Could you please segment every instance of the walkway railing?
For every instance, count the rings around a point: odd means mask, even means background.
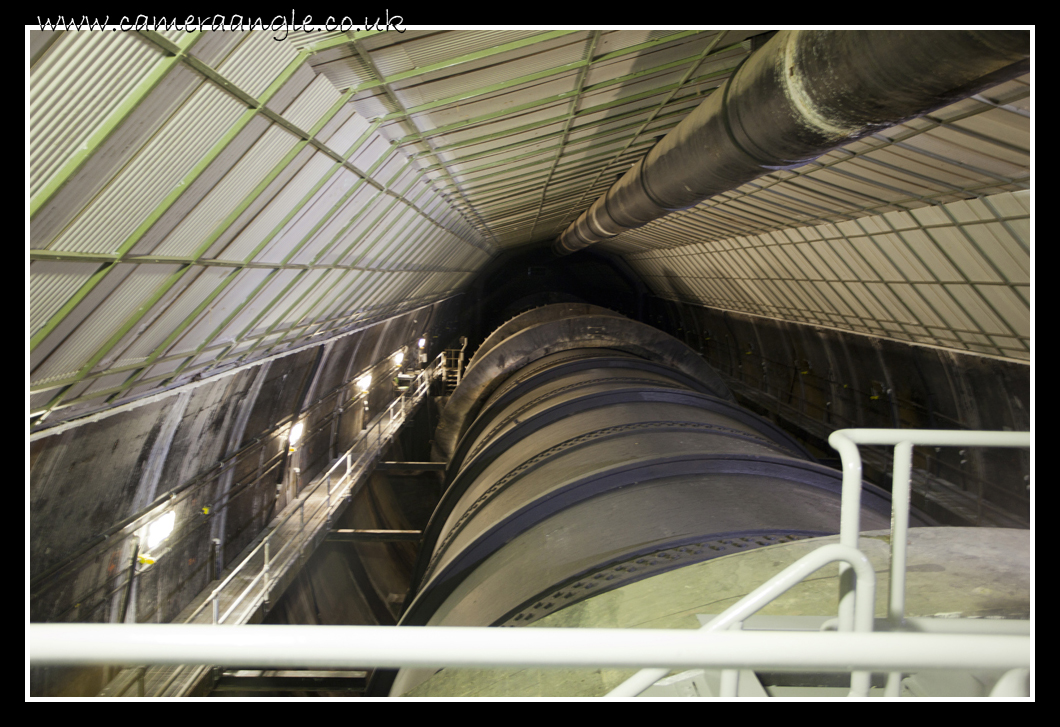
[[[243,613],[252,613],[263,603],[268,603],[271,588],[270,571],[283,570],[301,554],[297,545],[302,544],[307,527],[316,530],[322,524],[327,526],[335,509],[352,491],[393,435],[399,430],[407,415],[429,391],[430,382],[441,364],[437,361],[418,373],[407,389],[391,402],[386,411],[379,415],[349,451],[340,457],[311,485],[299,495],[297,508],[292,508],[281,521],[272,526],[268,534],[213,590],[209,598],[184,619],[184,623],[195,622],[208,604],[212,608],[212,624],[225,624],[244,601],[248,601]],[[221,597],[237,579],[256,568],[260,568],[256,575],[233,597],[225,610],[221,612]],[[298,522],[293,533],[291,524],[297,514]],[[275,550],[277,540],[281,541],[279,551]],[[307,502],[311,509],[306,513]]]
[[[271,523],[263,540],[245,555],[220,582],[210,590],[193,610],[179,619],[182,624],[246,624],[263,604],[267,604],[277,585],[282,589],[288,581],[280,582],[295,571],[298,560],[323,540],[336,510],[354,494],[354,490],[417,405],[429,392],[432,379],[440,375],[443,363],[441,356],[411,379],[408,386],[368,427],[349,450],[334,460],[330,466],[301,492],[279,521]],[[140,667],[124,671],[104,689],[100,696],[122,696],[135,687],[138,695],[163,696],[175,684],[182,685],[196,682],[193,661],[172,670]]]
[[[1028,637],[1009,635],[870,633],[731,631],[709,632],[674,629],[614,629],[437,627],[258,625],[219,629],[208,625],[31,624],[30,631],[30,660],[34,666],[149,662],[165,664],[214,664],[267,665],[271,668],[437,667],[494,668],[516,667],[627,668],[648,665],[670,668],[708,668],[717,669],[808,668],[815,671],[965,669],[972,663],[998,672],[1025,668],[1029,659]]]
[[[694,633],[683,630],[418,627],[414,629],[366,626],[247,626],[237,629],[214,629],[208,626],[77,624],[30,624],[30,661],[36,665],[136,663],[175,664],[265,664],[271,667],[314,667],[613,667],[649,666],[609,693],[609,697],[635,696],[677,667],[722,669],[721,696],[736,696],[739,669],[797,669],[851,673],[850,696],[868,696],[871,672],[889,673],[885,696],[899,696],[901,674],[931,669],[1003,671],[990,696],[1025,696],[1022,686],[1029,672],[1031,648],[1028,622],[999,622],[996,629],[981,620],[970,620],[965,633],[956,633],[960,620],[946,619],[945,629],[928,628],[928,619],[904,619],[905,564],[913,445],[1030,447],[1030,433],[868,429],[836,431],[829,440],[841,454],[844,471],[840,543],[825,545],[801,558]],[[886,633],[874,631],[875,573],[866,555],[858,550],[862,466],[857,444],[888,444],[896,447],[892,498],[891,589]],[[746,619],[824,565],[838,561],[841,565],[839,616],[831,633],[827,624],[820,632],[736,631]]]
[[[938,430],[846,429],[833,432],[828,441],[840,454],[843,467],[840,544],[824,546],[804,556],[700,629],[709,633],[734,627],[829,562],[840,561],[839,631],[872,632],[875,601],[875,574],[865,555],[858,550],[862,480],[862,464],[858,444],[882,444],[895,446],[892,488],[892,519],[889,617],[899,627],[904,619],[906,544],[909,519],[912,455],[914,445],[1030,447],[1030,433]],[[608,694],[614,697],[635,696],[669,673],[668,669],[643,670]],[[850,696],[868,696],[871,672],[852,671]],[[899,696],[901,671],[889,671],[885,696]],[[722,674],[723,696],[735,696],[735,674]],[[1027,641],[1027,659],[1029,663],[1029,645]]]

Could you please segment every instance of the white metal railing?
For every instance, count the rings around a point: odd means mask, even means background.
[[[118,663],[267,665],[274,668],[431,667],[499,668],[510,667],[584,667],[628,668],[646,665],[680,668],[808,668],[819,671],[961,669],[973,663],[998,671],[1027,667],[1027,638],[1017,635],[804,632],[740,631],[690,631],[682,629],[614,629],[259,625],[219,628],[208,625],[138,624],[43,624],[30,624],[30,660],[33,666]]]
[[[742,622],[782,594],[824,566],[837,561],[850,567],[857,575],[857,612],[854,630],[861,633],[872,633],[875,597],[875,572],[867,556],[854,548],[840,544],[829,544],[821,547],[803,557],[750,593],[699,630],[704,633],[716,633],[739,627]],[[657,681],[667,676],[672,668],[643,669],[610,692],[608,697],[632,697],[638,695]],[[870,673],[858,671],[853,673],[850,693],[854,696],[868,696]],[[737,684],[734,673],[722,673],[723,696],[735,696]]]
[[[214,588],[209,597],[184,620],[185,624],[192,623],[209,604],[212,608],[212,624],[224,624],[241,604],[261,585],[260,592],[246,607],[249,612],[268,600],[271,587],[269,577],[270,571],[288,549],[293,550],[279,566],[283,570],[299,554],[294,544],[299,543],[308,523],[313,523],[323,509],[324,523],[329,523],[332,512],[352,490],[374,458],[401,424],[405,416],[429,390],[430,382],[441,365],[439,359],[418,373],[408,388],[390,403],[386,411],[380,414],[352,447],[335,461],[317,480],[298,496],[298,508],[293,508],[281,521],[272,526],[263,540]],[[237,576],[245,573],[260,552],[262,567],[222,614],[220,608],[221,595]],[[306,516],[305,503],[318,494],[322,487],[325,492],[321,502]],[[300,523],[294,533],[281,533],[281,529],[297,514]],[[270,552],[273,538],[283,537],[285,541],[277,553]]]
[[[898,626],[904,620],[906,541],[908,529],[913,445],[1030,447],[1030,432],[1002,432],[896,429],[844,429],[831,433],[829,443],[840,453],[843,469],[840,533],[840,545],[825,545],[797,561],[700,629],[711,632],[734,627],[826,563],[838,560],[840,564],[839,616],[836,625],[841,632],[872,632],[873,622],[875,580],[872,568],[858,570],[857,556],[868,560],[858,549],[862,479],[862,463],[857,444],[882,444],[895,446],[892,487],[892,517],[889,616]],[[636,696],[670,672],[666,669],[645,669],[613,690],[608,696]],[[871,672],[853,670],[851,678],[850,696],[868,696]],[[899,696],[901,671],[889,671],[885,696]],[[723,696],[736,696],[736,673],[728,672],[722,675]],[[822,551],[840,547],[834,558],[822,562]]]
[[[843,478],[840,543],[854,548],[858,547],[862,466],[858,444],[894,446],[892,484],[891,560],[889,589],[888,618],[895,624],[902,624],[905,617],[905,588],[907,537],[909,522],[913,447],[917,445],[936,446],[979,446],[1017,448],[1029,448],[1031,444],[1030,432],[893,429],[843,429],[830,434],[829,444],[841,454]],[[853,620],[856,596],[850,582],[851,571],[840,565],[839,628]],[[884,695],[899,697],[901,672],[890,672]]]
[[[722,669],[722,696],[736,696],[738,670],[776,668],[852,673],[850,696],[867,696],[871,672],[889,673],[885,696],[898,696],[900,674],[931,669],[979,669],[1005,672],[990,696],[1020,696],[1029,671],[1031,649],[1029,631],[1020,634],[1010,627],[986,634],[981,620],[960,634],[954,619],[947,619],[946,628],[926,628],[931,619],[909,619],[913,632],[904,631],[904,569],[913,445],[1030,447],[1030,433],[868,429],[835,431],[829,440],[844,460],[840,543],[825,545],[804,556],[697,631],[634,629],[505,629],[456,627],[300,626],[244,626],[236,630],[186,625],[30,624],[30,662],[35,665],[137,663],[173,664],[262,663],[274,667],[593,667],[646,667],[607,695],[611,697],[635,696],[674,668]],[[861,465],[857,444],[888,444],[896,446],[892,503],[891,582],[887,632],[874,632],[875,580],[872,564],[857,548],[860,515]],[[835,561],[854,578],[841,578],[839,618],[834,622],[840,632],[736,631],[745,619],[823,566]]]

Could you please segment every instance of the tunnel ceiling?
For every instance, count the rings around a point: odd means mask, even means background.
[[[507,250],[548,243],[733,72],[763,30],[410,31],[292,34],[278,42],[270,32],[29,32],[30,421],[59,420],[286,351],[461,292],[486,263]],[[655,294],[676,300],[1023,361],[1030,346],[1030,82],[1028,74],[948,107],[854,142],[801,167],[777,172],[600,244],[600,250],[621,255]]]

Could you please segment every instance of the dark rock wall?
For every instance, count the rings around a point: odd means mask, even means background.
[[[304,349],[152,403],[32,441],[30,449],[30,517],[31,619],[35,621],[116,621],[133,554],[133,537],[162,509],[155,499],[172,492],[168,507],[176,512],[176,528],[149,564],[141,562],[127,620],[163,622],[171,621],[210,580],[211,539],[221,539],[221,559],[228,566],[293,496],[360,435],[365,418],[383,412],[394,397],[392,353],[405,347],[407,364],[417,361],[416,339],[426,337],[431,360],[449,343],[455,298],[384,321],[320,346]],[[304,420],[305,432],[293,458],[287,454],[287,435],[296,416]],[[355,381],[367,371],[374,377],[366,411]]]
[[[647,321],[685,341],[730,381],[737,395],[759,392],[758,400],[772,415],[799,429],[836,429],[856,427],[1002,430],[1025,431],[1030,429],[1030,367],[1023,363],[967,354],[703,307],[654,297],[647,300]],[[1029,451],[1018,449],[917,448],[914,464],[972,493],[982,485],[985,498],[1020,516],[1028,517]],[[821,457],[838,456],[823,442],[818,442]]]

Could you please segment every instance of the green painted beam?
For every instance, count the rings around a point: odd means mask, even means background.
[[[555,147],[550,147],[534,153],[520,156],[516,161],[524,164],[513,163],[501,171],[488,172],[490,166],[477,168],[474,173],[486,172],[473,177],[470,171],[463,183],[469,197],[480,201],[485,197],[497,197],[499,193],[520,187],[531,188],[533,182],[544,177],[548,173],[546,168],[551,162],[551,152],[555,151]],[[583,170],[595,167],[596,161],[602,157],[610,159],[615,142],[608,141],[579,150],[592,152],[579,158],[562,160],[557,168],[557,174],[563,180],[585,175]],[[627,158],[634,149],[655,143],[654,138],[649,137],[632,144],[625,152]]]
[[[420,132],[424,137],[409,135],[402,138],[399,143],[403,145],[421,141],[456,130],[464,130],[504,117],[518,114],[529,110],[559,103],[568,98],[577,95],[576,91],[572,90],[543,99],[516,105],[468,119],[433,128],[427,132]]]
[[[198,317],[235,279],[239,275],[240,270],[232,270],[196,307],[154,350],[143,362],[132,367],[133,371],[129,379],[112,396],[112,400],[119,397],[125,391],[132,387],[138,378],[150,367],[160,360],[161,354],[169,348]],[[110,369],[107,373],[114,373],[117,369]]]
[[[298,299],[291,304],[288,308],[277,320],[263,335],[268,336],[277,325],[307,296],[312,292],[312,289],[307,289]],[[285,259],[285,261],[290,259],[300,247],[306,243],[312,237],[312,231],[304,239],[302,243],[297,246]],[[418,227],[426,223],[430,219],[421,215]],[[418,212],[414,205],[414,201],[408,204],[406,209],[412,209]],[[404,191],[405,192],[412,186],[412,181]],[[357,267],[356,263],[349,267]],[[401,198],[404,199],[403,192]],[[407,228],[409,223],[405,224]],[[332,212],[335,210],[333,206]],[[385,237],[385,230],[383,234]],[[275,342],[279,343],[280,341]]]
[[[639,54],[641,51],[703,33],[710,32],[705,30],[688,30],[678,32],[630,46],[602,55],[594,61],[598,63],[603,62],[633,54]]]
[[[718,31],[705,49],[701,52],[697,61],[693,63],[680,80],[668,94],[667,98],[660,103],[638,131],[631,136],[629,145],[633,144],[643,131],[663,109],[670,100],[691,80],[701,64],[715,52],[715,48],[726,35],[726,31]],[[571,208],[567,215],[572,218],[583,211],[583,207],[589,207],[583,204],[584,194]],[[707,78],[726,76],[734,72],[735,67],[718,72],[710,73],[704,77],[696,78],[694,82],[698,83]],[[546,236],[553,237],[564,228],[560,225],[556,225]],[[615,154],[615,161],[622,157],[625,149]],[[608,172],[606,166],[598,175],[597,180]],[[586,187],[586,193],[595,186],[595,181]],[[719,53],[729,50],[731,46],[722,49]]]
[[[307,323],[292,326],[286,329],[282,329],[283,337],[269,344],[265,344],[265,338],[276,333],[270,334],[263,334],[246,340],[251,341],[251,345],[239,354],[238,361],[245,362],[255,353],[266,355],[283,341],[288,334],[296,330],[307,330],[318,323]],[[372,311],[385,313],[390,308],[403,311],[411,310],[420,307],[425,304],[425,300],[432,302],[428,299],[420,298],[418,299],[403,299],[399,302],[370,306],[358,312]],[[335,324],[323,330],[331,332],[340,331],[347,327],[361,323],[363,319],[359,320],[353,320],[356,316],[345,312],[326,320]],[[319,334],[315,332],[293,337],[290,343],[296,343],[298,339],[302,340]]]
[[[244,308],[252,302],[265,286],[269,284],[280,271],[274,270],[266,275],[246,298],[220,323],[188,357],[186,361],[175,369],[169,376],[174,379],[193,361],[200,356],[213,341],[231,322]],[[224,344],[226,350],[231,344]]]
[[[525,179],[521,178],[514,181],[500,180],[489,185],[475,188],[473,194],[478,206],[503,199],[510,194],[525,191],[529,192],[537,187],[534,181],[538,177],[529,177]],[[582,170],[594,166],[593,160],[600,158],[611,160],[613,156],[610,152],[605,151],[590,155],[570,165],[570,169],[564,168],[565,172],[571,170],[576,173],[571,176],[579,176],[583,174]],[[655,143],[654,139],[648,139],[628,146],[623,151],[627,153],[644,148],[645,153]],[[545,159],[518,167],[514,167],[506,171],[526,170],[549,162]],[[484,176],[480,180],[498,175],[499,173]]]
[[[81,381],[85,381],[128,371],[141,371],[153,364],[164,363],[184,359],[193,359],[197,355],[193,353],[180,353],[156,358],[149,363],[144,361],[111,368],[104,372],[87,376]],[[70,383],[53,382],[47,384],[31,385],[29,389],[30,393],[37,393],[59,388],[70,388]],[[146,379],[135,382],[137,385],[172,378],[175,374],[172,372]],[[310,322],[293,326],[287,329],[283,329],[286,333],[309,328],[317,323]],[[122,385],[108,390],[110,396],[114,398],[114,393],[119,393],[129,388],[129,382]],[[200,353],[205,353],[230,347],[227,343],[204,348]],[[94,399],[105,395],[101,393],[95,393],[91,395],[77,400],[79,402]],[[349,317],[344,313],[331,317],[328,321],[342,321]],[[203,309],[213,300],[212,296],[202,304]],[[75,402],[67,401],[61,409]],[[475,271],[456,271],[470,274]],[[173,339],[178,336],[180,332],[174,332]],[[43,412],[47,409],[41,408],[38,412]]]
[[[284,218],[247,257],[248,262],[258,255],[287,224],[296,215],[309,203],[326,182],[332,178],[337,171],[344,164],[336,164],[313,186]],[[247,334],[259,320],[271,310],[286,294],[289,289],[304,274],[299,272],[283,290],[264,306],[252,322],[242,331],[234,337],[234,342],[230,347],[223,350],[215,360],[219,360],[225,356],[230,348],[242,345]],[[263,290],[260,284],[251,295],[241,304],[237,307],[235,314],[240,312]],[[224,327],[218,327],[207,338],[203,343],[208,344],[223,331]],[[306,235],[293,253],[287,256],[288,260],[303,245],[307,243],[310,238]],[[183,370],[183,366],[174,372],[174,377]],[[392,206],[397,204],[398,199],[394,199]],[[378,167],[378,163],[372,167]],[[377,183],[377,187],[383,187]],[[200,354],[197,350],[196,356]]]
[[[392,227],[397,224],[399,218],[395,218],[390,224],[384,234],[379,240],[380,244],[384,243],[388,245],[387,252],[383,253],[385,261],[389,262],[402,254],[404,247],[414,234],[418,234],[424,224],[424,220],[417,222],[414,220],[408,220],[400,229],[397,234],[400,239],[390,240],[389,232]],[[291,129],[292,133],[300,133],[304,140],[309,134],[301,131]],[[361,254],[361,259],[369,253],[366,252]],[[254,265],[254,263],[247,261],[245,265]],[[197,264],[207,264],[206,261],[201,261]],[[158,257],[158,262],[163,262],[162,258]],[[424,219],[430,219],[429,216],[424,215]],[[288,256],[287,261],[288,263],[292,256]],[[277,119],[269,119],[275,122]]]
[[[375,63],[366,49],[361,45],[355,41],[353,44],[354,49],[373,75],[377,78],[383,77]],[[404,110],[404,106],[387,83],[383,83],[383,88],[387,96],[396,107]],[[479,230],[480,234],[490,235],[488,226],[484,225],[480,219],[478,224],[481,224],[483,229]],[[396,148],[391,146],[391,152],[396,153]],[[475,225],[471,224],[473,228],[478,229]],[[414,129],[416,124],[412,124]],[[448,176],[448,171],[444,173]]]
[[[520,112],[545,103],[559,101],[577,94],[575,90],[551,97],[543,101],[537,101],[484,115],[476,118],[436,128],[401,139],[399,143],[403,144],[416,140],[421,140],[456,129],[466,128],[484,121]],[[598,63],[637,53],[643,50],[686,38],[704,32],[697,30],[683,31],[622,49],[603,55],[592,62]],[[479,90],[470,92],[472,97],[482,95],[491,91]],[[570,70],[565,67],[555,73],[561,73]],[[393,118],[399,118],[399,115],[389,115]]]
[[[436,252],[437,239],[431,243],[427,242],[430,238],[421,234],[423,226],[422,221],[414,224],[410,223],[396,236],[390,251],[386,256],[380,260],[380,265],[392,268],[400,264],[404,252],[415,247],[427,251],[432,255]]]
[[[311,55],[343,45],[347,44],[352,40],[359,40],[377,35],[386,31],[370,30],[372,31],[350,31],[306,46],[305,49]]]
[[[177,55],[162,58],[147,73],[141,81],[113,112],[109,116],[69,158],[47,184],[30,198],[30,215],[31,221],[55,195],[113,135],[115,131],[123,125],[130,116],[181,61],[185,56],[201,38],[201,34],[186,35]]]
[[[339,275],[325,288],[319,292],[317,299],[313,302],[295,325],[302,323],[305,319],[311,315],[312,311],[316,310],[322,301],[330,299],[332,291],[340,284],[343,278],[349,276]],[[347,288],[354,283],[359,276],[354,275],[351,280],[347,282]],[[286,338],[286,334],[276,342],[277,345]],[[307,294],[313,291],[307,291]]]
[[[517,86],[574,71],[588,65],[588,61],[583,60],[566,64],[547,70],[529,74],[512,79],[458,94],[409,108],[407,110],[385,115],[382,119],[384,122],[407,117],[411,115],[459,103]]]
[[[633,95],[585,109],[576,113],[577,116],[586,115],[618,106],[633,103],[644,98],[672,91],[666,100],[660,106],[655,109],[655,113],[641,124],[641,129],[630,138],[636,139],[645,127],[658,118],[658,112],[673,100],[675,93],[683,86],[680,82]],[[714,72],[695,78],[694,82],[698,82],[715,79],[728,74],[736,67]],[[475,171],[492,168],[492,164],[477,169],[458,173],[461,175]],[[635,113],[642,113],[645,109],[638,109]],[[458,159],[450,164],[462,161]],[[431,166],[427,171],[434,170]],[[700,104],[704,99],[699,99]],[[537,152],[531,152],[528,156]]]
[[[109,263],[103,265],[94,272],[78,289],[49,319],[40,329],[32,334],[30,340],[30,351],[34,350],[62,321],[73,310],[82,302],[102,279],[114,268],[116,263]]]
[[[63,380],[61,383],[75,384],[87,376],[92,369],[140,320],[171,288],[191,270],[191,266],[183,266],[173,273],[146,298],[136,310],[125,319],[105,342],[97,348],[94,352],[73,376]],[[54,386],[56,381],[49,384]]]
[[[467,63],[473,62],[529,46],[535,45],[583,31],[561,30],[548,32],[452,58],[406,71],[396,73],[379,80],[367,81],[355,87],[354,91],[358,93],[362,91],[376,88],[399,81],[424,75]]]
[[[268,185],[301,150],[297,144],[272,171],[236,208],[195,251],[192,257],[194,262],[198,262],[197,258],[204,253]],[[270,85],[263,94],[262,101],[259,102],[251,98],[211,69],[205,75],[211,80],[224,86],[227,91],[262,108],[269,98],[291,77],[303,60],[302,56],[298,56],[292,63],[288,65]],[[240,119],[218,142],[211,151],[185,178],[187,181],[192,174],[191,182],[213,161],[249,120],[248,114],[253,115],[255,109],[249,109]],[[148,219],[118,251],[116,260],[121,260],[138,240],[187,187],[180,184],[163,202],[161,208],[156,208],[155,212]],[[128,324],[131,329],[150,309],[153,305],[172,285],[176,281],[166,282],[152,294],[152,304],[141,308],[133,321]],[[120,340],[124,333],[108,341],[104,351],[96,353],[90,360],[90,364],[78,372],[78,379],[83,378],[94,365]],[[330,115],[334,115],[341,107],[342,103],[335,103],[315,126],[313,133],[323,127]],[[191,65],[201,72],[196,66],[202,66],[201,60],[193,59]],[[146,37],[153,41],[166,40],[161,36],[155,38],[149,33]],[[127,382],[131,386],[135,379],[135,375]],[[191,268],[185,267],[181,275]]]
[[[304,281],[308,279],[309,271],[296,274],[288,285],[274,298],[272,302],[259,313],[236,338],[237,341],[242,341],[258,322],[265,316],[281,301],[285,298],[288,292]],[[312,292],[312,288],[308,287],[287,306],[276,319],[261,335],[262,338],[268,337],[276,326],[283,322],[284,317],[300,303],[302,299]]]
[[[354,266],[341,266],[331,265],[327,266],[321,265],[293,265],[289,263],[283,264],[280,267],[274,264],[264,263],[260,263],[258,264],[245,261],[251,259],[259,252],[257,250],[249,255],[247,259],[237,264],[241,267],[252,268],[260,267],[274,270],[281,269],[308,269],[329,268],[333,268],[360,269]],[[185,366],[189,364],[192,359],[200,354],[204,350],[210,350],[209,342],[224,329],[220,327],[208,336],[204,344],[206,344],[206,348],[200,347],[200,350],[196,350],[195,356],[189,357],[185,363]],[[312,196],[317,188],[315,186],[314,190],[304,197],[301,205],[297,206],[293,214],[295,214]],[[249,300],[257,296],[260,289],[253,292],[248,300],[238,308],[236,312],[241,311],[244,306],[249,302]],[[286,223],[286,221],[280,223],[274,230],[272,234],[276,234]],[[270,309],[275,302],[275,300],[268,305],[263,313]],[[128,383],[129,388],[136,382],[135,379],[131,379]],[[265,244],[272,239],[271,235],[265,242]],[[196,261],[197,264],[202,264],[206,261]],[[161,353],[161,350],[155,352],[155,356]],[[182,366],[174,375],[180,372],[183,368]],[[231,280],[224,282],[225,286]],[[265,245],[259,245],[259,249],[263,247]],[[197,317],[198,312],[194,313]],[[288,254],[288,258],[292,257]],[[350,151],[353,153],[354,149]],[[289,220],[290,214],[288,218]]]
[[[345,205],[360,187],[364,179],[356,183],[324,214],[318,222],[291,250],[282,260],[282,264],[286,264],[308,244],[319,229],[329,222]],[[397,202],[401,202],[424,219],[438,225],[416,206],[415,201],[408,200],[405,195],[415,182],[413,178],[401,191],[394,192],[393,184],[402,171],[399,170],[393,177],[377,187],[382,189],[381,195],[388,193]],[[351,225],[365,212],[378,200],[380,195],[377,195],[343,227],[331,242],[324,245],[321,250],[314,258],[314,263],[318,260],[337,244],[338,240]],[[347,267],[339,265],[330,267]]]
[[[558,147],[552,146],[505,160],[506,165],[538,157],[545,157],[520,166],[512,166],[500,171],[496,171],[473,178],[475,182],[502,176],[506,178],[491,183],[474,185],[469,183],[465,185],[467,194],[475,199],[479,199],[478,195],[493,194],[512,186],[510,175],[517,170],[525,170],[552,163],[553,159],[551,153],[556,151]],[[575,169],[600,156],[607,156],[608,152],[599,152],[571,160],[563,169]],[[624,140],[619,139],[601,142],[578,149],[578,154],[602,148],[611,147]],[[654,137],[626,145],[623,152],[636,147],[656,144]],[[497,165],[486,165],[458,173],[462,176],[492,169]],[[530,177],[524,177],[515,183],[523,182],[524,186]]]
[[[513,136],[530,131],[540,130],[552,126],[563,124],[567,115],[549,118],[543,122],[529,124],[503,131],[493,132],[486,135],[447,145],[435,147],[436,152],[452,152],[459,149],[491,142],[496,139]],[[623,119],[650,113],[651,108],[639,108],[573,127],[578,133],[596,127],[612,124]],[[562,129],[545,134],[538,134],[526,140],[512,143],[500,148],[510,149],[562,135]],[[639,126],[640,120],[619,127],[586,135],[583,139],[616,132]],[[682,118],[689,112],[686,108],[657,116],[656,119],[674,117]],[[464,160],[491,153],[493,148],[460,157]],[[671,103],[675,105],[693,103],[697,105],[701,100],[683,98]],[[412,158],[419,158],[424,153],[416,153]]]
[[[500,171],[489,172],[489,167],[483,167],[468,173],[465,182],[468,193],[474,196],[493,193],[519,183],[515,173],[528,182],[546,171],[542,167],[550,163],[549,152],[552,148],[545,148],[540,154],[523,156],[520,160],[529,159],[525,164],[514,164]],[[584,169],[592,168],[595,160],[601,157],[610,157],[609,153],[605,151],[592,153],[579,160],[569,160],[561,163],[557,172],[567,178],[580,176]],[[633,146],[651,142],[646,139]],[[598,145],[604,147],[610,146],[610,143]]]
[[[202,173],[223,151],[231,140],[247,125],[257,112],[253,109],[248,109],[237,121],[192,168],[163,200],[119,247],[116,252],[120,260],[183,194]],[[89,294],[113,266],[106,267],[87,281],[71,299],[52,316],[31,340],[31,351],[58,326],[73,307]],[[274,81],[266,90],[259,105],[263,106],[268,100],[297,69],[303,60],[298,56]]]
[[[361,266],[332,264],[247,262],[237,260],[199,259],[194,257],[162,256],[127,256],[121,261],[130,264],[165,264],[192,265],[204,267],[221,267],[245,269],[286,270],[310,270],[323,269],[356,270],[372,269]],[[42,260],[72,262],[84,262],[83,258],[55,251],[43,253],[30,253],[30,260]],[[427,220],[423,219],[423,224],[427,224]]]

